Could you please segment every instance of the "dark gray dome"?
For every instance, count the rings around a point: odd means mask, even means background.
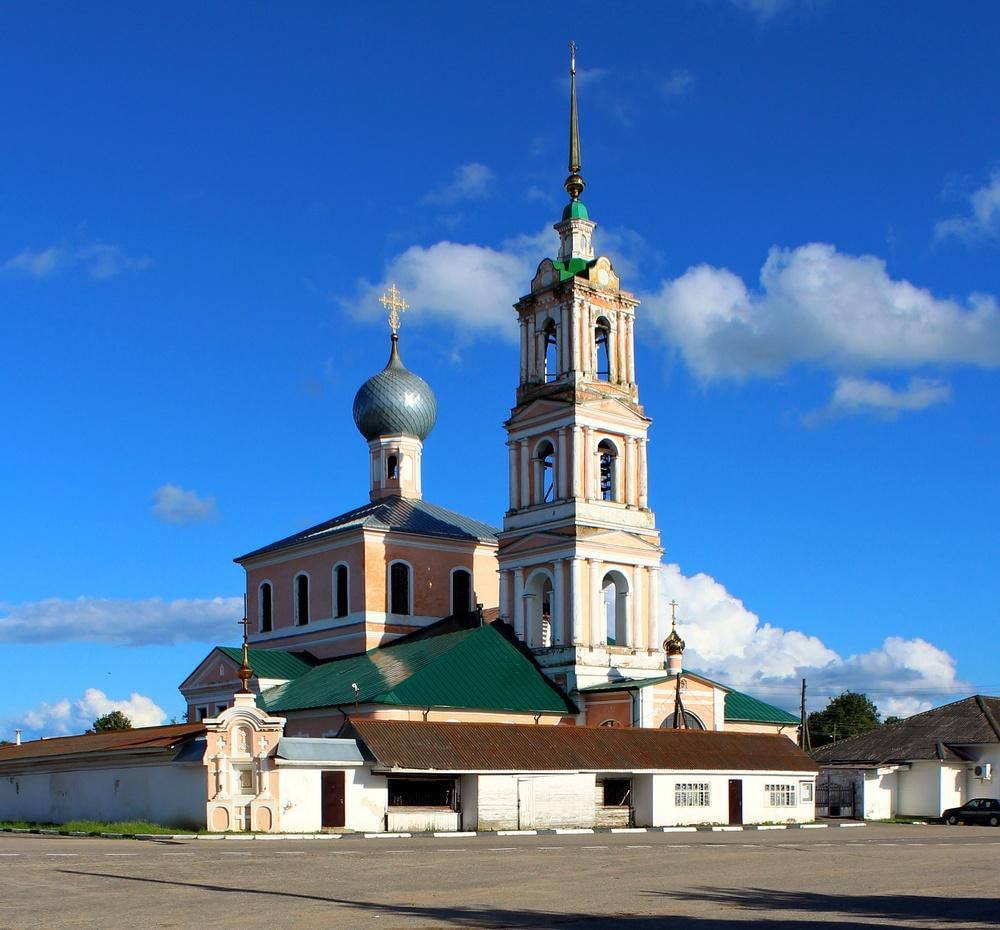
[[[432,430],[436,420],[437,408],[435,394],[422,378],[406,369],[400,358],[397,347],[397,336],[393,333],[391,354],[387,367],[361,385],[354,399],[353,414],[357,427],[366,440],[370,441],[382,435],[406,434],[423,441]]]

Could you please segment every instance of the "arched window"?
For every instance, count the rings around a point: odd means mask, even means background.
[[[611,377],[610,356],[610,337],[611,329],[610,324],[605,317],[600,317],[597,321],[595,328],[595,336],[596,376],[597,380],[609,381]]]
[[[396,455],[389,455],[386,461],[386,477],[389,479],[396,479],[398,476],[398,459]]]
[[[558,356],[557,331],[555,322],[550,317],[544,324],[542,328],[544,356],[544,379],[546,383],[554,381],[558,376]]]
[[[303,573],[296,576],[294,582],[294,606],[295,620],[297,625],[304,625],[308,623],[310,618],[309,603],[309,576]]]
[[[540,503],[553,500],[554,496],[554,449],[552,443],[546,439],[536,445],[535,456],[535,502]]]
[[[334,617],[339,618],[347,616],[349,612],[349,595],[348,582],[349,576],[347,564],[339,564],[333,570],[333,595]]]
[[[472,610],[472,576],[468,570],[459,568],[452,571],[451,602],[451,610],[453,614],[465,613]]]
[[[394,614],[409,615],[411,611],[410,606],[410,568],[406,563],[396,562],[391,565],[389,578],[390,586],[389,598],[390,606],[390,612]]]
[[[683,728],[694,730],[706,730],[703,722],[694,714],[684,709],[681,717]],[[677,710],[667,716],[661,725],[661,728],[668,729],[681,728],[677,726],[678,718]]]
[[[609,645],[626,646],[631,645],[629,631],[629,592],[627,578],[619,571],[609,571],[602,580],[602,593],[606,614],[607,641]]]
[[[269,582],[264,582],[259,586],[258,601],[259,632],[263,633],[270,632],[273,627],[273,616],[272,587]]]
[[[533,575],[525,589],[525,633],[527,644],[532,647],[549,647],[555,643],[553,585],[552,580],[546,572],[541,571]]]
[[[600,442],[598,446],[600,486],[600,499],[607,501],[613,501],[617,499],[617,478],[616,469],[617,449],[610,440],[605,439]]]

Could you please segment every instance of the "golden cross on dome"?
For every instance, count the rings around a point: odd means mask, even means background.
[[[676,609],[678,605],[675,600],[670,600],[672,601],[668,603],[671,608],[672,616],[672,625],[676,626]]]
[[[400,323],[400,312],[404,312],[409,308],[409,304],[403,299],[395,284],[396,283],[392,283],[388,293],[384,293],[379,299],[385,308],[389,309],[388,321],[393,334],[397,333]]]

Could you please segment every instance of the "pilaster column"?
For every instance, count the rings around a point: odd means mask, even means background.
[[[643,586],[643,569],[639,566],[635,566],[632,572],[632,585],[634,593],[632,604],[633,612],[630,616],[630,643],[637,649],[646,649],[648,641],[648,630],[644,615],[645,601]]]
[[[570,634],[569,638],[573,645],[580,645],[582,637],[586,636],[586,641],[590,643],[583,624],[583,597],[584,591],[582,585],[582,559],[574,555],[570,560],[570,574],[569,595],[567,603]]]
[[[658,613],[659,598],[658,594],[659,588],[659,567],[646,568],[648,587],[648,603],[647,616],[649,649],[655,651],[661,648],[659,632]]]
[[[558,345],[558,375],[561,375],[572,368],[572,347],[571,316],[568,304],[563,304],[560,308],[560,321]]]
[[[499,618],[513,626],[513,618],[510,612],[510,606],[511,594],[510,589],[511,577],[511,573],[509,569],[499,569]]]
[[[518,568],[514,570],[514,603],[511,605],[513,617],[512,617],[515,635],[523,641],[526,641],[525,632],[525,623],[523,597],[524,591],[524,568]]]
[[[539,336],[537,330],[537,321],[533,315],[528,320],[526,324],[527,350],[527,380],[535,383],[538,379],[538,346]]]
[[[619,313],[616,321],[615,330],[615,355],[613,368],[611,376],[614,383],[623,384],[627,382],[627,371],[626,334],[625,330],[626,324],[625,317]]]
[[[556,481],[555,491],[553,496],[556,500],[565,498],[569,496],[568,489],[568,472],[566,427],[560,427],[558,430],[558,475],[553,477]]]
[[[528,367],[528,323],[525,318],[521,318],[519,322],[520,326],[520,382],[522,385],[527,381]]]
[[[514,510],[518,509],[519,503],[518,460],[516,443],[512,441],[507,442],[509,457],[509,509]]]
[[[583,441],[584,485],[584,490],[583,497],[588,500],[592,499],[595,495],[594,486],[594,470],[595,466],[592,443],[592,428],[584,425],[583,430],[584,437]]]
[[[636,442],[634,437],[626,436],[624,439],[625,448],[624,477],[624,502],[629,506],[635,506],[635,476]]]
[[[634,331],[634,317],[630,315],[626,319],[627,332],[626,337],[626,347],[627,381],[630,385],[635,383]]]
[[[647,449],[648,441],[644,438],[639,440],[639,507],[645,509],[648,507],[648,486],[647,463]]]
[[[607,639],[606,618],[603,595],[601,588],[601,576],[602,564],[599,560],[590,559],[591,599],[591,635],[593,645],[605,644]]]
[[[520,450],[520,468],[519,479],[521,508],[527,507],[531,502],[529,496],[529,492],[530,484],[528,471],[529,467],[529,458],[528,441],[525,437],[524,439],[519,440]]]
[[[565,598],[565,560],[556,560],[553,564],[554,583],[553,588],[554,605],[552,609],[551,624],[551,645],[561,645],[567,643],[568,621]]]
[[[529,647],[533,647],[541,645],[540,637],[542,631],[540,622],[536,625],[534,621],[536,620],[535,598],[535,594],[523,593],[521,599],[523,607],[523,616],[524,641]]]
[[[581,451],[582,445],[582,434],[579,426],[573,425],[571,428],[572,450],[572,460],[570,472],[570,482],[569,495],[573,498],[577,498],[581,496],[581,473],[583,462]]]

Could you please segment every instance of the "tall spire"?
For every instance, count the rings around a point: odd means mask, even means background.
[[[575,56],[576,46],[574,41],[570,41],[569,46],[571,54],[570,71],[570,123],[569,146],[569,160],[568,169],[570,173],[564,185],[572,201],[577,201],[585,186],[585,182],[580,174],[581,166],[576,88],[576,79]]]

